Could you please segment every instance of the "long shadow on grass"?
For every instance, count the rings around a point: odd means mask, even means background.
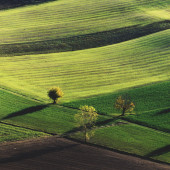
[[[44,109],[50,105],[36,105],[38,106],[33,106],[19,111],[15,112],[12,113],[3,118],[2,119],[2,120],[7,119],[18,116],[21,116],[27,114],[36,112]]]
[[[162,154],[170,152],[170,145],[166,145],[166,146],[158,149],[149,153],[150,154],[144,155],[147,157],[152,157],[162,155]]]
[[[161,111],[156,113],[156,115],[160,115],[170,113],[170,108],[166,109],[165,109]]]
[[[121,117],[119,116],[117,117],[112,118],[102,121],[98,122],[94,125],[99,126],[105,125],[111,122],[115,121]],[[82,127],[76,127],[71,130],[64,133],[63,136],[65,136],[65,137],[71,134],[72,133],[74,133],[82,130]]]
[[[170,20],[163,20],[165,21],[155,22],[144,26],[138,25],[137,25],[126,27],[111,30],[89,34],[82,35],[59,39],[43,41],[30,42],[13,44],[4,44],[0,45],[0,50],[3,55],[6,54],[12,54],[12,56],[15,52],[17,55],[21,55],[31,53],[48,53],[51,51],[52,53],[56,52],[73,51],[86,49],[99,47],[118,43],[126,41],[143,36],[144,36],[161,31],[165,30],[170,28]]]
[[[60,146],[60,145],[58,146],[46,147],[43,149],[38,149],[40,150],[34,149],[36,150],[25,152],[24,150],[23,152],[18,154],[14,154],[13,156],[6,158],[1,158],[0,160],[0,164],[2,164],[12,162],[19,161],[31,158],[32,159],[36,157],[50,153],[63,151],[63,150],[75,147],[79,145],[80,144],[68,144],[65,146]]]

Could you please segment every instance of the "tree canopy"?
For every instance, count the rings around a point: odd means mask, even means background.
[[[94,136],[94,131],[90,129],[93,127],[94,127],[94,125],[98,117],[98,113],[97,115],[95,108],[92,106],[84,105],[86,106],[82,106],[78,109],[80,109],[80,112],[75,115],[75,119],[79,127],[82,127],[83,129],[85,142],[87,142],[87,139],[88,141],[93,134]]]
[[[126,96],[119,96],[116,100],[115,105],[116,109],[121,110],[122,110],[122,116],[124,116],[126,112],[130,112],[134,110],[135,106],[133,102]]]
[[[53,100],[53,104],[59,103],[58,102],[59,98],[63,97],[64,93],[62,91],[59,87],[55,87],[51,88],[48,92],[48,96]]]

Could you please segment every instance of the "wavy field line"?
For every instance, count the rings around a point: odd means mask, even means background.
[[[26,42],[55,39],[80,35],[104,31],[122,27],[135,25],[140,24],[146,24],[158,21],[165,20],[163,11],[167,9],[169,5],[168,0],[161,1],[161,3],[155,0],[149,2],[145,0],[144,1],[130,0],[126,1],[122,0],[118,1],[106,0],[107,1],[99,0],[96,3],[96,0],[89,1],[83,0],[73,0],[69,1],[65,0],[53,2],[43,4],[36,6],[31,6],[20,8],[8,10],[0,11],[0,19],[1,23],[0,28],[1,32],[0,33],[0,44],[9,43]],[[150,11],[154,10],[155,11],[161,9],[163,18],[161,18],[161,13],[158,19],[158,17],[148,13],[148,9]]]
[[[104,93],[112,92],[119,89],[125,88],[157,81],[161,81],[169,79],[170,74],[169,70],[170,62],[170,50],[168,47],[170,43],[169,38],[170,30],[164,31],[129,41],[113,45],[97,48],[72,52],[44,54],[24,56],[6,57],[0,57],[0,70],[1,80],[0,85],[34,97],[39,99],[48,100],[47,95],[47,90],[53,86],[60,86],[63,90],[65,94],[63,100],[67,101]]]

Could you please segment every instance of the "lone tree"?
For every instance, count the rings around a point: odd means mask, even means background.
[[[135,107],[134,103],[126,96],[122,97],[123,96],[119,96],[116,100],[115,105],[116,109],[121,110],[122,110],[122,116],[124,116],[126,112],[130,112],[133,111],[133,110]]]
[[[53,104],[54,104],[58,103],[59,99],[59,98],[63,97],[64,93],[62,91],[59,87],[55,87],[51,88],[48,92],[48,96],[53,100]]]
[[[86,142],[88,142],[86,141],[90,139],[90,137],[94,135],[94,131],[90,129],[93,127],[94,127],[96,121],[98,117],[98,113],[97,115],[95,108],[91,106],[85,105],[86,106],[82,106],[79,108],[80,110],[81,111],[76,114],[75,115],[75,119],[78,125],[78,127],[82,127],[84,136],[84,141]]]

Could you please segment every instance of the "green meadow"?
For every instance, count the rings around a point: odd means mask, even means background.
[[[97,48],[90,49],[71,52],[55,53],[48,54],[28,55],[8,57],[0,57],[0,70],[1,80],[0,85],[8,89],[14,90],[20,93],[31,96],[35,98],[48,101],[47,94],[48,89],[53,86],[60,86],[63,90],[65,94],[62,102],[76,100],[82,98],[111,92],[122,89],[150,83],[154,82],[167,80],[169,77],[169,40],[168,35],[170,35],[170,29],[167,30],[163,31],[139,38],[113,45]]]
[[[161,161],[170,163],[170,159],[168,158],[170,155],[169,148],[169,144],[170,134],[165,133],[141,126],[134,124],[129,123],[125,125],[124,125],[105,127],[100,128],[96,129],[94,137],[91,138],[89,142],[95,144],[110,148],[113,148],[119,151],[122,151],[136,155],[139,155],[148,158],[156,159]],[[70,136],[73,138],[79,138],[77,139],[82,140],[84,139],[81,133],[80,132]]]
[[[169,9],[170,5],[169,0],[157,1],[159,0],[121,0],[117,1],[109,0],[58,0],[51,2],[8,9],[0,10],[0,106],[0,125],[1,129],[0,138],[0,142],[20,140],[36,137],[50,135],[59,135],[83,140],[81,129],[77,128],[74,116],[82,105],[89,105],[94,106],[99,114],[95,129],[95,134],[88,142],[103,146],[132,154],[165,162],[170,163],[169,140],[170,142],[170,106],[169,101],[170,95],[170,37],[170,14]],[[121,112],[114,108],[114,104],[117,97],[125,94],[129,95],[135,105],[135,109],[132,113],[128,113],[123,117],[120,116]],[[47,95],[47,91],[53,86],[59,86],[64,93],[64,97],[60,101],[58,105],[53,105]]]
[[[40,137],[49,136],[48,134],[44,133],[31,130],[20,127],[17,127],[0,123],[0,130],[1,128],[0,135],[0,143],[2,142],[17,141],[22,140],[35,138]]]
[[[155,32],[170,28],[169,21],[169,1],[167,0],[160,1],[156,0],[149,1],[145,0],[140,1],[136,0],[121,0],[117,1],[107,0],[97,0],[99,1],[93,0],[89,1],[85,0],[59,0],[57,1],[35,5],[0,11],[1,30],[0,35],[0,50],[3,55],[8,54],[37,53],[61,51],[66,51],[96,47],[135,38]]]
[[[42,103],[19,96],[10,92],[8,92],[4,90],[0,90],[0,98],[1,104],[0,113],[0,118],[1,122],[18,126],[24,127],[30,129],[36,130],[52,134],[58,134],[60,135],[71,132],[72,130],[76,128],[76,123],[74,119],[74,114],[75,114],[79,111],[76,109],[71,109],[66,107],[58,106],[53,105],[49,103],[49,104]],[[100,116],[98,120],[98,122],[102,122],[108,120],[106,119],[110,119],[106,116]]]

